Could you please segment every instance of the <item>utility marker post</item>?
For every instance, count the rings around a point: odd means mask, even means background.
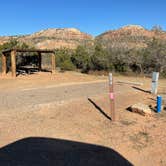
[[[160,72],[153,72],[152,77],[152,84],[151,93],[153,94],[157,94],[158,85],[159,73]]]
[[[109,95],[110,103],[111,117],[112,120],[115,121],[115,102],[114,89],[113,78],[112,73],[109,73]]]

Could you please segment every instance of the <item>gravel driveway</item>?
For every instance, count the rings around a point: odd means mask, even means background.
[[[5,92],[1,91],[0,96],[0,106],[1,110],[24,109],[24,110],[32,108],[40,104],[44,104],[54,102],[63,101],[80,98],[83,97],[89,97],[100,94],[108,92],[108,88],[106,82],[102,82],[100,83],[96,83],[69,85],[57,87],[48,87],[36,89],[18,90],[17,91]]]

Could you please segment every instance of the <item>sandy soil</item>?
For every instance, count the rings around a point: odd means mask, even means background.
[[[52,88],[63,85],[69,87],[71,83],[75,82],[79,82],[80,89],[76,92],[76,91],[71,92],[75,97],[68,99],[63,97],[56,101],[48,102],[41,101],[40,106],[35,109],[22,110],[23,107],[15,109],[7,108],[1,109],[0,124],[0,133],[1,137],[0,142],[0,162],[1,164],[3,155],[1,152],[5,147],[6,145],[27,137],[36,137],[62,139],[97,145],[110,148],[122,155],[127,160],[134,165],[151,166],[161,165],[162,166],[166,165],[166,131],[166,110],[159,114],[153,113],[151,117],[144,117],[135,113],[131,113],[125,109],[132,105],[139,102],[147,104],[155,105],[155,97],[145,91],[150,89],[151,80],[147,78],[125,77],[119,76],[115,77],[116,107],[116,113],[117,121],[113,123],[110,119],[111,115],[110,112],[107,88],[107,78],[103,76],[98,77],[71,72],[66,73],[57,73],[54,77],[44,73],[39,73],[39,74],[26,77],[17,77],[16,79],[6,78],[0,79],[0,85],[1,93],[10,93],[17,95],[15,92],[24,93],[25,88],[28,93],[36,93],[36,87],[39,92],[41,88],[46,89],[47,93],[47,98],[49,98],[49,91],[47,91],[47,86],[52,86]],[[142,82],[143,86],[137,86],[141,90],[133,88],[133,85],[123,84],[116,83],[119,81],[129,81]],[[83,82],[90,82],[92,81],[98,82],[94,84],[89,83],[89,86],[97,86],[95,87],[102,90],[86,89],[88,95],[81,95],[85,89]],[[159,90],[162,91],[165,84],[166,80],[160,80],[160,86]],[[43,161],[47,160],[45,153]],[[63,95],[59,90],[58,95]],[[38,147],[38,151],[43,150]],[[21,102],[21,98],[17,100]],[[32,147],[28,147],[29,151]]]
[[[70,72],[57,72],[54,74],[49,73],[51,72],[38,72],[34,74],[28,75],[20,75],[15,78],[12,78],[10,73],[9,72],[7,76],[0,75],[0,90],[5,90],[6,88],[8,92],[9,88],[11,90],[23,89],[34,88],[38,87],[37,88],[54,85],[65,84],[73,84],[82,82],[97,81],[101,81],[106,79],[106,77],[104,76],[91,76],[86,74],[82,74],[77,72],[72,72],[72,71]]]

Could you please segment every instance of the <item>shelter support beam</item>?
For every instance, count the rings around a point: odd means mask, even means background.
[[[41,52],[38,52],[38,68],[40,72],[42,69],[42,57]]]
[[[13,50],[11,52],[11,65],[12,77],[16,77],[16,52],[17,51]]]
[[[7,62],[6,58],[7,58],[5,54],[3,52],[2,55],[2,63],[1,61],[2,65],[2,74],[5,75],[6,75],[7,69]]]
[[[55,72],[56,66],[55,62],[56,64],[55,58],[55,54],[53,52],[51,55],[51,60],[52,70],[52,74],[56,73]]]

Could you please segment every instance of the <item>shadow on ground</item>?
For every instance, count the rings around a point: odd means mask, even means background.
[[[29,75],[34,74],[40,71],[43,72],[52,72],[46,69],[42,69],[40,70],[36,67],[19,67],[17,70],[17,76],[20,75]]]
[[[101,110],[103,109],[97,105],[92,99],[88,98],[88,101],[92,104],[93,104],[94,107],[106,118],[111,121],[112,121],[111,117],[107,115],[104,111],[105,110]]]
[[[49,138],[35,137],[31,137],[22,139],[8,145],[0,149],[0,165],[3,166],[59,166],[130,166],[133,165],[118,153],[112,149],[96,145],[89,144],[71,141],[66,140]]]
[[[150,95],[150,91],[142,89],[138,87],[132,86],[132,88],[145,93],[149,93]]]

